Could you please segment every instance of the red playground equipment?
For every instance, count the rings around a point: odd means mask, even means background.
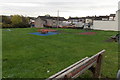
[[[48,30],[42,30],[38,29],[38,32],[42,33],[40,34],[44,34],[48,33]]]
[[[38,33],[39,32],[43,34],[45,34],[49,32],[56,32],[56,30],[50,29],[38,29]]]

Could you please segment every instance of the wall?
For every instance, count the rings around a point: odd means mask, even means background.
[[[47,21],[47,26],[53,26],[53,20],[51,19],[46,19]]]
[[[45,27],[43,26],[44,22],[44,21],[39,18],[35,20],[35,26],[36,28]]]
[[[93,21],[93,29],[102,30],[107,30],[118,31],[118,11],[117,11],[115,19],[115,21],[102,21],[98,20],[97,22],[97,20]]]
[[[118,31],[118,26],[116,22],[114,21],[95,21],[93,22],[94,26],[93,24],[93,29],[104,30],[109,30]]]
[[[118,20],[118,28],[120,32],[120,2],[119,0],[118,7],[118,17],[119,15]]]

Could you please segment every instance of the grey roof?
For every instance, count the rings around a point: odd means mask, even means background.
[[[44,20],[49,19],[55,20],[60,19],[58,20],[63,21],[67,20],[63,17],[58,17],[46,16],[39,16],[36,18],[40,18]]]
[[[85,17],[69,17],[68,20],[75,19],[85,19]]]
[[[115,14],[110,14],[110,17],[115,17],[117,15]]]

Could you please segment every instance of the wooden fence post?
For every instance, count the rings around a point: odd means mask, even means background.
[[[102,57],[104,57],[100,54],[98,57],[97,63],[95,67],[95,71],[94,76],[96,78],[100,78],[101,74],[101,69]]]

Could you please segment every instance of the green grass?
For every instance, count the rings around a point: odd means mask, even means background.
[[[58,35],[43,36],[39,36],[30,34],[27,33],[35,32],[38,30],[34,28],[24,28],[20,29],[18,28],[16,29],[10,29],[14,31],[4,31],[3,29],[3,35],[2,33],[3,39],[2,38],[3,62],[3,75],[1,75],[5,78],[47,78],[52,75],[61,70],[67,67],[77,61],[87,56],[91,56],[104,49],[106,50],[106,51],[102,67],[102,74],[104,77],[115,78],[116,76],[118,64],[117,51],[118,53],[118,44],[114,42],[106,42],[105,40],[116,34],[118,32],[110,31],[92,31],[98,33],[95,35],[79,35],[78,33],[82,32],[86,32],[85,30],[65,29],[59,29],[57,30],[62,30],[67,33],[56,34]],[[89,77],[89,72],[87,72],[81,77]],[[51,72],[47,73],[48,69]]]

